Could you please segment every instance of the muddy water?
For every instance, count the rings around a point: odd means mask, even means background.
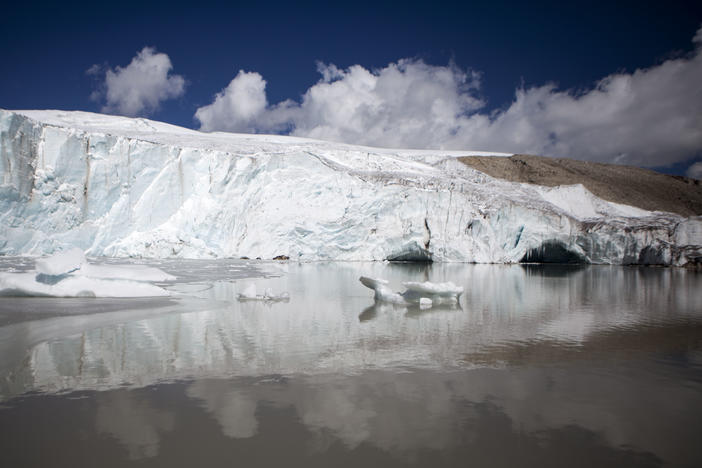
[[[179,276],[179,281],[163,285],[173,293],[170,299],[147,300],[0,298],[0,465],[8,466],[412,466],[702,466],[702,304],[702,275],[678,269],[549,266],[336,264],[260,264],[172,261],[155,265]],[[452,281],[466,288],[459,307],[422,310],[374,303],[371,292],[358,282],[359,275],[384,277],[399,291],[402,281]],[[289,292],[289,302],[239,302],[236,296],[252,282],[259,291]],[[18,261],[14,268],[23,269],[28,262]]]

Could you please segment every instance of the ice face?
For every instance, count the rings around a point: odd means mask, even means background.
[[[590,263],[656,263],[682,265],[702,258],[702,218],[646,211],[600,200],[581,186],[546,188],[497,180],[464,165],[455,158],[472,152],[420,151],[377,149],[289,137],[216,133],[207,134],[146,120],[77,112],[0,110],[0,255],[46,255],[76,246],[93,256],[209,258],[221,257],[282,258],[298,261],[341,260],[403,260],[508,263],[537,258],[548,259],[571,258]]]

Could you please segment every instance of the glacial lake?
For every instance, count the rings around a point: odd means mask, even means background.
[[[160,284],[173,293],[170,298],[110,299],[0,298],[0,467],[220,466],[389,467],[412,466],[543,467],[702,466],[702,274],[675,268],[584,266],[346,263],[285,263],[171,260],[144,262],[178,276],[177,281]],[[388,279],[394,290],[402,291],[402,281],[451,281],[466,288],[458,307],[410,308],[374,303],[372,292],[357,281],[360,275]],[[238,301],[237,295],[250,285],[291,295],[288,302]],[[0,271],[32,269],[32,258],[0,258]]]

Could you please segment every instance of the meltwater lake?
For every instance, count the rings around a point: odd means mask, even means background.
[[[649,267],[351,263],[311,263],[167,260],[130,262],[158,267],[178,278],[159,285],[171,292],[171,297],[125,299],[0,297],[0,467],[219,466],[360,466],[503,467],[702,466],[702,274],[682,269]],[[402,291],[402,281],[451,281],[465,288],[458,307],[417,308],[374,303],[373,292],[358,282],[361,275],[387,279],[394,290]],[[239,301],[236,296],[253,283],[258,291],[288,292],[287,302]],[[33,258],[0,258],[0,272],[33,269]],[[125,264],[130,261],[97,259],[96,263]]]

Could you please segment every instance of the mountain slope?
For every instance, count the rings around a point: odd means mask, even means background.
[[[617,203],[635,206],[645,210],[673,212],[685,216],[702,215],[702,185],[699,180],[684,177],[667,175],[636,167],[597,163],[567,159],[559,159],[520,154],[505,158],[474,156],[460,158],[461,162],[475,169],[494,177],[511,181],[548,186],[582,184],[592,193],[600,198]]]

